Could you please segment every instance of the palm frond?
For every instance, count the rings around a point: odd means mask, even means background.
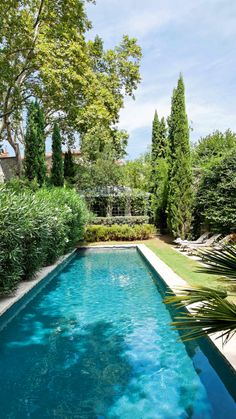
[[[218,338],[222,338],[225,344],[236,332],[236,304],[216,295],[214,298],[204,302],[200,305],[191,309],[191,313],[185,312],[175,316],[175,321],[171,323],[172,326],[180,331],[183,340],[190,340],[198,338],[205,335],[209,335],[215,333],[219,333]]]
[[[205,335],[209,335],[217,332],[225,344],[236,332],[236,305],[233,301],[229,301],[228,296],[236,297],[236,247],[232,245],[226,245],[220,249],[214,249],[201,252],[201,256],[203,260],[208,265],[198,269],[199,272],[221,275],[225,277],[222,281],[223,288],[217,288],[213,289],[206,287],[185,288],[177,291],[177,295],[167,295],[164,301],[167,304],[171,304],[178,309],[185,306],[189,306],[190,313],[183,311],[179,314],[175,315],[172,326],[180,331],[183,340],[191,340]],[[230,282],[230,288],[225,286]]]
[[[167,292],[164,302],[167,304],[172,304],[177,308],[205,301],[214,299],[219,296],[223,299],[228,296],[228,292],[224,289],[220,288],[216,289],[205,287],[200,287],[195,286],[193,289],[192,287],[186,288],[180,288],[176,289],[178,295],[173,295],[173,293]]]
[[[232,245],[225,245],[220,249],[216,249],[208,250],[199,253],[205,263],[209,266],[205,266],[198,269],[198,272],[202,272],[226,276],[236,281],[236,246]]]

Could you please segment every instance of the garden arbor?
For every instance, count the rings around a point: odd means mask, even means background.
[[[84,198],[90,211],[91,211],[99,217],[134,216],[145,216],[149,215],[150,202],[150,198],[151,194],[138,190],[127,187],[121,186],[109,186],[79,191]]]

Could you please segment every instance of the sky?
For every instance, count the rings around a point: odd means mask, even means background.
[[[229,128],[236,132],[236,0],[97,0],[96,5],[88,4],[87,9],[88,16],[94,26],[87,36],[91,39],[97,34],[103,38],[105,48],[112,48],[120,42],[123,34],[137,38],[143,54],[141,65],[141,74],[142,80],[135,95],[135,101],[129,98],[125,99],[125,106],[120,115],[120,128],[126,129],[130,136],[128,148],[128,158],[132,159],[147,151],[151,143],[151,127],[155,108],[160,116],[169,116],[172,91],[176,85],[180,72],[183,74],[186,92],[186,107],[191,129],[190,137],[193,142],[217,129],[224,131]]]

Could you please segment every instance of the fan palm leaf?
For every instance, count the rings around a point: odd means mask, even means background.
[[[214,333],[218,333],[225,344],[236,332],[236,268],[236,247],[228,245],[222,248],[222,250],[218,249],[209,250],[201,253],[204,262],[208,265],[200,268],[198,271],[221,275],[225,277],[222,281],[223,288],[217,288],[213,289],[206,287],[185,288],[177,291],[177,295],[168,295],[164,300],[166,304],[172,304],[178,308],[188,306],[189,312],[183,311],[174,316],[173,327],[181,331],[182,339],[189,340]],[[231,288],[226,287],[227,277],[229,282],[230,277]]]
[[[230,245],[226,245],[220,249],[207,250],[200,253],[202,260],[208,265],[198,269],[198,272],[202,272],[226,276],[236,281],[236,246]]]

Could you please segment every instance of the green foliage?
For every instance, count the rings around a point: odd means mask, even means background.
[[[151,156],[152,166],[152,170],[149,188],[153,195],[152,200],[152,207],[153,217],[155,225],[160,228],[161,233],[165,233],[167,226],[167,216],[166,212],[167,204],[167,198],[168,176],[169,168],[168,164],[169,158],[169,144],[168,142],[166,126],[164,118],[159,121],[157,111],[155,111],[153,123],[152,134],[152,151]]]
[[[154,175],[155,183],[153,183],[152,191],[153,190],[151,207],[155,225],[159,227],[161,233],[165,233],[167,226],[167,214],[166,214],[168,194],[169,165],[167,158],[159,157],[156,161],[154,171]]]
[[[219,131],[216,131],[209,135],[203,138],[201,138],[197,144],[195,144],[192,150],[192,162],[194,167],[198,167],[209,168],[214,164],[216,160],[223,157],[231,152],[231,151],[236,150],[236,134],[228,130],[223,133]]]
[[[35,124],[37,128],[37,164],[38,165],[37,172],[37,179],[40,186],[42,186],[46,179],[46,172],[45,151],[45,135],[44,130],[45,124],[45,120],[43,111],[38,102],[36,102],[35,105],[36,110],[35,117]]]
[[[47,116],[46,121],[47,134],[51,132],[55,121],[59,124],[64,139],[71,143],[79,132],[82,137],[86,133],[92,135],[91,131],[96,126],[96,132],[103,127],[107,130],[118,132],[117,124],[120,110],[123,106],[126,94],[132,96],[140,80],[139,68],[141,55],[141,50],[135,39],[124,36],[120,44],[113,49],[104,50],[102,41],[97,37],[92,41],[86,41],[85,32],[92,27],[87,18],[85,10],[85,0],[70,0],[40,1],[30,0],[22,2],[3,0],[0,3],[0,65],[1,69],[0,78],[0,137],[7,139],[15,151],[19,148],[18,138],[24,143],[24,132],[20,129],[29,96],[38,98],[42,104]],[[115,142],[120,140],[116,134]]]
[[[142,224],[148,224],[149,220],[149,216],[116,216],[112,217],[96,217],[92,220],[91,224],[96,225],[100,225],[111,226],[115,224],[118,225],[123,225],[125,224],[131,226]]]
[[[188,122],[185,107],[185,101],[184,84],[182,76],[180,76],[177,87],[173,92],[171,114],[168,121],[169,127],[170,153],[170,166],[168,192],[167,216],[168,226],[175,237],[185,238],[189,233],[191,222],[192,198],[192,174],[190,158],[189,131]]]
[[[33,101],[29,106],[27,120],[27,126],[25,140],[25,156],[24,160],[25,176],[30,180],[36,180],[40,186],[45,182],[46,176],[45,149],[44,121],[44,116],[43,112],[41,108],[37,102],[33,103]]]
[[[83,226],[88,216],[84,203],[75,191],[57,188],[49,190],[42,188],[35,192],[28,190],[14,192],[11,188],[2,187],[0,197],[0,294],[6,294],[14,290],[20,280],[32,278],[38,270],[43,266],[52,263],[60,256],[74,246],[83,237]]]
[[[236,158],[236,150],[234,152],[224,157],[225,158],[216,159],[214,164],[212,164],[210,169],[205,171],[200,182],[195,201],[195,218],[197,218],[199,223],[207,223],[212,231],[221,232],[229,232],[230,230],[234,231],[236,224],[236,180],[235,176]]]
[[[63,186],[64,182],[64,174],[63,163],[62,152],[62,148],[61,144],[62,144],[61,138],[60,131],[58,124],[54,124],[54,126],[52,138],[52,162],[51,177],[51,181],[54,186]]]
[[[152,163],[155,164],[155,162],[158,156],[159,146],[159,133],[160,129],[159,124],[160,126],[158,115],[156,110],[155,112],[152,127],[152,148],[151,153],[152,159]]]
[[[107,241],[132,240],[142,240],[147,239],[151,237],[155,234],[155,226],[148,224],[144,224],[142,225],[136,225],[132,226],[126,225],[115,225],[111,226],[97,225],[91,225],[86,228],[85,240],[89,242]]]
[[[148,192],[150,191],[150,182],[152,169],[151,160],[151,156],[148,152],[140,157],[132,161],[126,161],[121,167],[121,181],[122,185],[127,186],[133,189],[139,189]]]
[[[182,337],[185,341],[215,333],[222,338],[224,343],[231,339],[236,332],[236,306],[235,302],[236,290],[236,247],[233,245],[225,245],[221,250],[215,249],[207,251],[202,253],[203,260],[207,265],[198,270],[201,272],[222,275],[222,288],[195,287],[179,290],[178,295],[173,296],[169,296],[164,300],[168,304],[173,304],[177,307],[183,307],[190,304],[201,303],[191,307],[191,312],[182,311],[176,316],[172,325],[183,332]]]
[[[127,132],[123,130],[119,130],[115,127],[108,127],[97,123],[83,134],[80,138],[80,145],[83,156],[87,161],[91,162],[95,162],[100,159],[108,159],[112,161],[122,158],[125,154],[125,150],[127,145],[128,137]]]
[[[163,116],[159,122],[157,111],[155,111],[152,128],[152,150],[151,152],[153,165],[155,166],[157,158],[164,158],[164,159],[168,157],[168,144],[167,131],[165,122],[165,118],[164,120]]]
[[[70,183],[75,183],[76,170],[76,166],[74,161],[73,156],[70,149],[65,153],[64,158],[64,178]]]
[[[206,250],[200,254],[206,266],[202,266],[199,270],[201,272],[215,274],[225,276],[229,278],[236,279],[236,246],[232,244],[228,244],[223,246],[223,248],[219,249]],[[236,290],[236,282],[235,284],[235,292]]]
[[[112,159],[107,159],[101,157],[92,163],[86,162],[77,165],[77,186],[79,190],[93,189],[99,187],[114,186],[120,184],[121,176],[121,166],[117,162]]]

